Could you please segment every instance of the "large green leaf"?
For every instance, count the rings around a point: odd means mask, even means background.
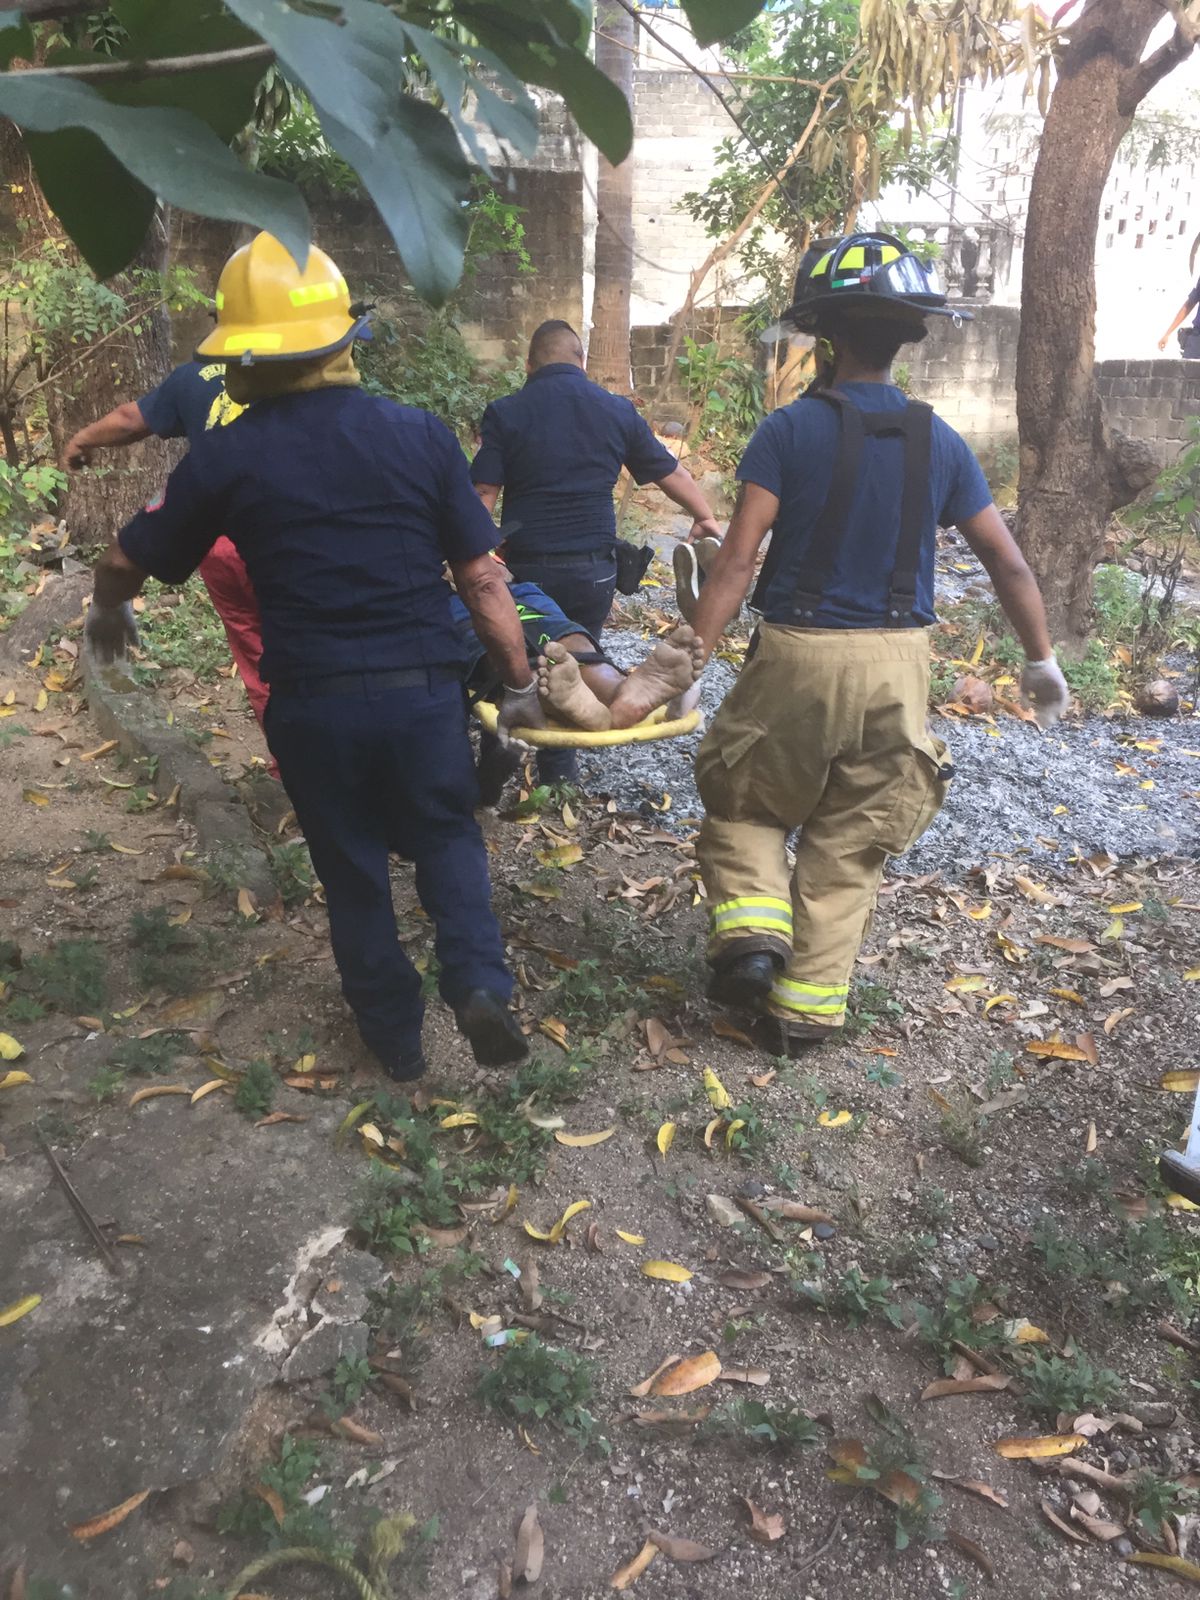
[[[529,0],[516,0],[512,5],[491,3],[468,4],[463,13],[480,42],[522,80],[549,88],[561,95],[584,134],[595,143],[610,162],[619,165],[630,153],[633,135],[631,112],[624,95],[581,50],[563,41]]]
[[[747,25],[763,10],[764,0],[680,0],[698,43],[706,47],[729,37]]]
[[[225,0],[232,12],[275,49],[280,65],[303,84],[312,99],[367,145],[375,143],[386,120],[397,79],[393,77],[389,86],[380,81],[380,59],[354,26],[339,26],[324,18],[299,14],[277,0]],[[372,0],[371,10],[381,10]]]
[[[49,134],[68,128],[83,128],[95,135],[130,174],[156,196],[200,215],[246,223],[273,232],[301,263],[306,259],[310,233],[307,206],[292,186],[245,169],[210,128],[189,112],[115,105],[81,81],[14,73],[0,75],[0,115],[8,115],[22,130]],[[113,203],[102,188],[79,194],[79,208],[100,208]],[[96,273],[106,276],[127,263],[83,252]],[[117,197],[117,205],[129,205],[129,193]],[[86,230],[93,239],[100,233],[98,224]]]
[[[40,134],[25,131],[24,138],[48,204],[97,276],[103,279],[122,269],[136,255],[146,236],[155,206],[155,195],[128,172],[96,136],[80,128],[68,128],[56,133]]]
[[[398,94],[386,129],[371,147],[322,110],[321,122],[324,135],[358,173],[390,231],[412,283],[424,298],[436,305],[444,302],[460,280],[468,226],[465,204],[469,194],[470,172],[450,123],[429,104]]]

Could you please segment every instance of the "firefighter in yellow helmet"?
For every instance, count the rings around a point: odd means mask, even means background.
[[[957,525],[987,570],[1028,658],[1021,684],[1043,727],[1063,713],[1069,693],[1053,654],[1037,584],[1001,517],[970,448],[949,426],[891,384],[890,367],[903,344],[924,338],[929,315],[952,314],[931,275],[897,238],[860,234],[814,246],[801,265],[789,321],[823,341],[825,371],[807,395],[762,422],[739,465],[740,491],[728,534],[689,613],[696,632],[711,650],[744,601],[766,533],[774,531],[752,602],[762,616],[737,683],[722,706],[697,757],[697,781],[706,812],[697,850],[710,905],[711,997],[766,1012],[768,1047],[791,1053],[828,1037],[843,1025],[853,964],[869,922],[885,860],[910,848],[939,811],[952,769],[946,748],[926,727],[936,527]],[[785,843],[800,829],[793,870]]]
[[[452,433],[433,416],[362,392],[351,350],[364,325],[332,260],[314,248],[302,272],[279,241],[262,233],[232,256],[219,281],[216,325],[197,353],[226,365],[226,391],[247,409],[233,427],[202,435],[172,474],[162,497],[131,520],[99,563],[86,632],[92,649],[110,659],[136,637],[129,603],[149,575],[179,585],[197,569],[219,529],[229,534],[245,563],[261,607],[267,736],[326,894],[335,959],[362,1037],[391,1078],[411,1081],[423,1072],[421,980],[398,942],[388,872],[389,851],[413,859],[419,896],[434,925],[441,991],[481,1064],[498,1065],[525,1056],[525,1040],[508,1007],[512,985],[490,899],[486,854],[474,817],[477,787],[467,730],[462,648],[451,618],[445,561],[505,691],[501,725],[537,725],[541,711],[515,607],[490,553],[496,529],[473,491],[463,455]]]

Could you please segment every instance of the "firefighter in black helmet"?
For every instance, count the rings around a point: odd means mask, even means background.
[[[706,814],[697,850],[711,909],[712,998],[766,1011],[770,1048],[790,1051],[828,1037],[843,1024],[852,965],[866,931],[886,857],[908,850],[940,809],[951,769],[946,750],[926,729],[936,528],[956,524],[984,565],[1028,656],[1021,687],[1043,727],[1062,715],[1069,692],[1054,657],[1037,584],[994,504],[981,469],[966,443],[926,405],[911,401],[891,382],[891,365],[902,345],[923,339],[930,315],[953,315],[928,268],[892,235],[862,233],[814,245],[801,264],[788,321],[821,341],[822,375],[804,397],[764,419],[744,453],[736,513],[694,608],[694,629],[711,650],[744,600],[766,532],[774,532],[752,601],[763,617],[737,684],[721,707],[696,761]],[[799,827],[794,870],[789,868],[785,841]]]

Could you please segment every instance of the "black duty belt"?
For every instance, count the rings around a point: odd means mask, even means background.
[[[791,623],[802,625],[813,620],[834,576],[853,505],[866,436],[900,435],[904,446],[904,472],[898,540],[886,608],[886,626],[911,626],[916,598],[916,586],[922,543],[929,526],[932,408],[910,400],[902,410],[866,412],[835,390],[812,390],[809,396],[833,406],[839,416],[839,440],[829,491],[807,544],[788,605]],[[768,590],[786,554],[781,542],[773,539],[751,603],[763,611]]]
[[[573,552],[514,554],[507,558],[510,567],[523,565],[536,566],[563,566],[613,560],[615,555],[615,545],[611,545],[599,550],[594,549],[586,551]]]
[[[282,696],[309,698],[360,693],[366,695],[408,688],[431,688],[438,684],[462,681],[462,671],[452,666],[437,665],[410,669],[353,672],[298,679],[273,680],[269,686],[272,693]]]

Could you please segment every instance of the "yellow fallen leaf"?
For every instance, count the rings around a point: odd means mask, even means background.
[[[28,787],[22,791],[24,800],[39,807],[44,807],[50,804],[48,795],[34,788]]]
[[[1138,901],[1131,901],[1113,905],[1108,908],[1113,917],[1140,912],[1143,908],[1143,903]]]
[[[1087,1052],[1064,1041],[1053,1041],[1032,1040],[1025,1047],[1027,1052],[1036,1056],[1069,1061],[1082,1061],[1088,1059]]]
[[[1058,897],[1043,885],[1027,877],[1017,875],[1012,879],[1015,886],[1023,896],[1039,904],[1054,905],[1058,904]]]
[[[570,867],[583,859],[584,852],[580,844],[572,841],[552,847],[538,853],[537,859],[541,865],[562,868]]]
[[[48,703],[48,694],[44,688],[37,693],[33,708],[35,712],[42,712],[46,710]]]
[[[151,1086],[137,1090],[130,1098],[128,1104],[130,1108],[144,1101],[154,1098],[177,1095],[186,1095],[190,1096],[191,1092],[186,1086]]]
[[[730,1122],[725,1132],[725,1144],[727,1149],[732,1147],[732,1142],[738,1131],[746,1126],[745,1119],[738,1118]]]
[[[710,1350],[679,1362],[652,1382],[649,1393],[654,1396],[682,1396],[713,1383],[721,1375],[722,1363],[715,1351]]]
[[[1194,1092],[1200,1085],[1200,1070],[1194,1069],[1170,1071],[1163,1074],[1160,1080],[1161,1089],[1173,1092]]]
[[[42,1302],[42,1296],[38,1294],[32,1294],[21,1299],[0,1310],[0,1327],[9,1326],[35,1309]]]
[[[852,1121],[852,1113],[845,1108],[834,1113],[823,1111],[818,1116],[818,1123],[824,1128],[836,1128],[844,1126]]]
[[[191,920],[192,914],[191,908],[185,908],[168,919],[168,925],[174,927],[184,926]]]
[[[561,1020],[551,1017],[540,1019],[538,1025],[539,1031],[562,1049],[567,1049],[568,1041],[568,1031],[565,1024]]]
[[[1073,989],[1063,988],[1052,988],[1049,992],[1055,997],[1081,1006],[1085,1004],[1083,996]]]
[[[90,751],[80,753],[79,760],[89,762],[109,753],[118,747],[118,740],[110,739]]]
[[[1049,1344],[1049,1336],[1044,1330],[1023,1318],[1012,1320],[1005,1325],[1005,1334],[1008,1339],[1019,1344]]]
[[[343,1142],[346,1136],[355,1125],[373,1105],[373,1100],[366,1100],[353,1107],[336,1130],[334,1142],[337,1146]]]
[[[628,1589],[646,1569],[659,1553],[657,1545],[648,1539],[637,1554],[619,1568],[610,1581],[610,1589],[623,1591]]]
[[[562,1236],[568,1222],[575,1216],[586,1210],[591,1208],[591,1201],[584,1199],[575,1202],[568,1206],[559,1220],[551,1229],[551,1241],[557,1243]]]
[[[1183,1195],[1170,1191],[1165,1197],[1165,1203],[1171,1209],[1189,1212],[1195,1212],[1200,1211],[1200,1206]]]
[[[550,1232],[540,1230],[527,1220],[523,1223],[524,1230],[528,1236],[542,1242],[554,1242]]]
[[[994,1008],[1003,1004],[1014,1004],[1018,1003],[1018,997],[1010,993],[1003,993],[987,999],[984,1004],[984,1011],[985,1015]]]
[[[1101,940],[1110,942],[1119,940],[1124,932],[1124,924],[1120,916],[1115,916],[1099,936]]]
[[[315,1053],[304,1053],[297,1059],[292,1068],[293,1072],[301,1073],[313,1071],[316,1065],[317,1057]]]
[[[238,889],[237,900],[237,908],[240,915],[247,920],[254,919],[257,913],[255,900],[250,891],[243,887]]]
[[[15,690],[10,689],[3,695],[3,705],[10,706],[14,704],[16,699]]]
[[[731,1104],[730,1096],[719,1078],[711,1068],[704,1068],[703,1081],[706,1094],[714,1110],[720,1111],[728,1108]]]
[[[981,905],[967,908],[966,915],[970,918],[974,920],[980,921],[989,919],[992,913],[991,901],[987,901]]]
[[[593,1147],[606,1141],[614,1135],[616,1127],[610,1127],[597,1132],[576,1134],[568,1133],[560,1130],[555,1133],[556,1141],[568,1147],[581,1148]]]
[[[207,1082],[194,1091],[191,1096],[190,1104],[194,1105],[211,1093],[219,1089],[224,1089],[228,1090],[229,1086],[224,1079],[218,1077]]]
[[[652,1260],[643,1263],[641,1269],[642,1274],[653,1279],[676,1283],[682,1283],[690,1281],[693,1275],[690,1270],[678,1264],[663,1260]]]
[[[644,1246],[646,1241],[644,1236],[625,1231],[617,1228],[615,1231],[617,1237],[632,1246]]]
[[[704,1130],[703,1141],[706,1148],[711,1149],[716,1136],[724,1124],[724,1119],[719,1116],[711,1119]]]
[[[1069,808],[1062,804],[1054,806],[1052,814],[1057,816],[1069,814]]]
[[[660,1154],[665,1157],[672,1146],[676,1131],[676,1123],[668,1121],[661,1125],[656,1136],[656,1145]]]
[[[73,1537],[78,1540],[85,1541],[106,1533],[126,1519],[132,1512],[146,1500],[152,1491],[147,1489],[129,1498],[107,1512],[84,1523],[72,1526],[69,1530]]]
[[[461,1112],[452,1114],[440,1120],[439,1127],[445,1130],[450,1130],[463,1127],[478,1126],[479,1118],[475,1112]]]
[[[1006,1459],[1045,1459],[1070,1454],[1082,1447],[1087,1442],[1083,1435],[1075,1434],[1027,1437],[1010,1437],[999,1440],[995,1447],[997,1454]]]
[[[5,702],[0,708],[0,718],[5,718],[15,716],[18,708],[14,705]]]
[[[364,1122],[358,1127],[359,1136],[367,1144],[380,1149],[384,1148],[386,1142],[381,1130],[374,1123]]]
[[[11,1034],[0,1032],[0,1060],[9,1061],[20,1059],[24,1054],[24,1048]]]
[[[1182,1557],[1149,1551],[1140,1551],[1127,1558],[1131,1564],[1138,1564],[1151,1566],[1166,1571],[1195,1585],[1200,1585],[1200,1567]]]
[[[113,842],[110,846],[114,852],[132,856],[140,856],[146,853],[144,850],[138,849],[117,843]]]
[[[1200,981],[1200,967],[1194,967],[1186,971],[1183,975],[1184,981]]]
[[[960,974],[951,978],[944,986],[946,990],[955,993],[975,993],[987,988],[988,984],[986,978],[978,974]]]
[[[0,1090],[10,1089],[34,1082],[30,1074],[24,1071],[14,1071],[6,1072],[0,1079]]]

